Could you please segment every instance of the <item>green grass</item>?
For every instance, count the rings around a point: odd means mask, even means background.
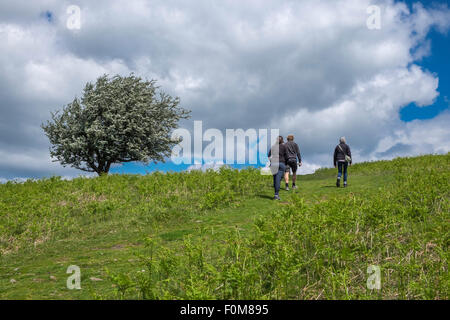
[[[321,169],[314,174],[299,177],[299,190],[279,193],[283,201],[273,201],[272,177],[260,175],[256,170],[159,174],[144,176],[122,175],[66,181],[57,178],[0,185],[0,298],[5,299],[228,299],[448,299],[450,284],[448,272],[450,154],[446,154],[358,164],[349,168],[349,188],[335,188],[335,169]],[[66,288],[67,269],[72,264],[81,268],[81,290],[70,290]],[[378,265],[381,270],[381,290],[369,290],[366,285],[368,265]]]

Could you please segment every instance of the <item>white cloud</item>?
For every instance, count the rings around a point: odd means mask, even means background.
[[[42,0],[5,2],[0,4],[0,152],[0,175],[9,178],[17,176],[40,176],[52,173],[73,174],[74,170],[61,168],[49,160],[47,139],[38,125],[49,117],[49,112],[61,107],[80,94],[84,84],[104,73],[125,74],[133,71],[145,77],[158,79],[163,89],[174,95],[180,96],[183,106],[193,110],[193,120],[204,120],[204,129],[249,128],[279,128],[281,134],[294,133],[310,172],[318,165],[331,165],[331,153],[339,136],[346,135],[357,160],[388,157],[388,151],[396,145],[408,146],[399,149],[415,154],[414,139],[422,140],[429,152],[445,152],[448,148],[449,129],[442,125],[446,114],[434,119],[406,124],[399,119],[398,110],[412,102],[424,107],[433,103],[439,93],[437,70],[424,70],[415,65],[416,61],[431,53],[432,45],[426,38],[432,28],[445,33],[450,27],[450,14],[447,6],[425,8],[417,3],[411,12],[404,3],[390,0],[338,0],[334,1],[316,0],[292,1],[269,0],[184,2],[173,0],[157,0],[150,2],[141,0],[119,1],[76,1],[81,9],[82,21],[81,30],[70,31],[66,27],[68,1]],[[381,30],[370,30],[366,27],[367,7],[373,3],[381,7]],[[41,17],[44,11],[52,12],[51,23]],[[420,138],[422,133],[428,133],[426,140]]]
[[[419,121],[417,120],[408,123],[404,126],[393,131],[392,135],[383,138],[380,142],[377,149],[373,153],[372,158],[376,159],[381,156],[384,158],[391,158],[399,156],[404,156],[425,154],[432,153],[444,154],[450,151],[450,130],[448,126],[450,122],[450,113],[447,111],[433,119]]]
[[[16,177],[12,179],[10,179],[0,178],[0,184],[3,184],[9,182],[19,183],[23,183],[27,181],[28,180],[34,180],[31,178]]]
[[[204,172],[208,170],[212,170],[216,171],[216,172],[220,170],[220,168],[225,166],[228,167],[228,166],[222,163],[210,163],[206,164],[201,164],[203,165],[198,164],[194,164],[190,166],[185,170],[189,172],[196,170],[199,170]]]

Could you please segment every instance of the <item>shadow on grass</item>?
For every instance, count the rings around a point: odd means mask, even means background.
[[[259,194],[261,195],[258,195],[259,198],[268,199],[273,200],[273,196],[265,195]]]

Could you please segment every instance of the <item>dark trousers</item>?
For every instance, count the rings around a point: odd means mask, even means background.
[[[347,180],[347,173],[348,163],[346,162],[338,162],[338,179],[340,179],[342,175],[343,172],[344,174],[344,182],[348,181]]]
[[[279,193],[281,180],[282,180],[286,167],[284,163],[279,163],[278,166],[278,171],[277,173],[273,175],[274,183],[275,195],[278,195]]]

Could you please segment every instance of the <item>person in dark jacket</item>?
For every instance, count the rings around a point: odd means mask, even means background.
[[[285,171],[286,167],[286,161],[287,157],[286,148],[283,142],[283,137],[279,135],[278,141],[270,150],[268,156],[270,160],[270,166],[273,176],[275,193],[274,200],[280,200],[279,193],[281,180]]]
[[[338,187],[340,187],[340,180],[343,172],[344,176],[344,187],[347,187],[347,167],[352,164],[351,152],[350,148],[346,143],[345,137],[341,137],[339,141],[340,142],[336,147],[334,151],[334,167],[338,166],[338,173],[336,185]]]
[[[289,176],[291,168],[293,176],[292,178],[293,182],[292,185],[292,189],[297,189],[296,182],[297,174],[296,174],[298,166],[302,166],[302,161],[300,152],[298,144],[294,142],[294,135],[288,135],[286,144],[285,142],[287,155],[285,175],[285,182],[287,192],[289,189]],[[298,164],[296,163],[298,158]]]

